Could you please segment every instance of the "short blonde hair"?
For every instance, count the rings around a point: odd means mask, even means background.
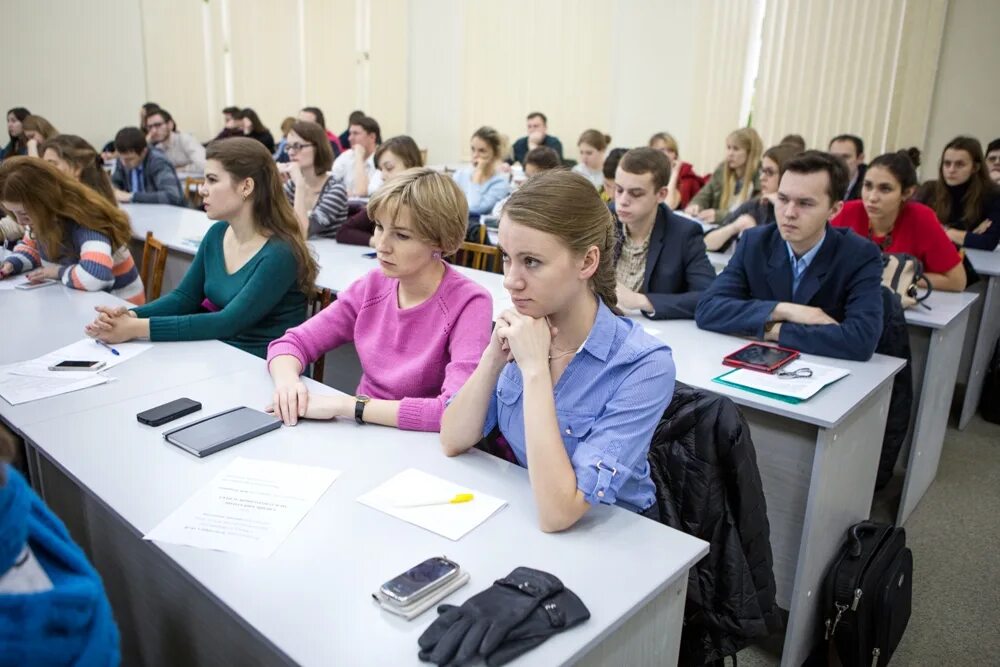
[[[368,203],[367,210],[371,220],[387,219],[396,221],[400,207],[407,207],[415,235],[421,240],[439,249],[444,256],[456,253],[465,238],[468,225],[468,206],[466,196],[451,178],[428,168],[412,168],[391,179],[374,193]]]

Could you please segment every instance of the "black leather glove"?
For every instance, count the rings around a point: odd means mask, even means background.
[[[499,667],[506,664],[544,642],[551,636],[573,627],[590,618],[590,612],[579,598],[570,589],[565,589],[548,598],[535,608],[529,617],[510,632],[497,649],[485,656],[485,662],[490,667]]]
[[[520,566],[487,589],[470,598],[459,607],[444,604],[438,608],[439,616],[418,639],[420,659],[440,665],[452,664],[461,665],[494,652],[509,633],[529,616],[542,601],[563,589],[562,582],[552,574]]]

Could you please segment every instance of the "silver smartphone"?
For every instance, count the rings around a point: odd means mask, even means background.
[[[31,282],[19,284],[15,286],[15,289],[22,290],[32,290],[52,285],[59,284],[60,281],[49,279],[37,282]]]
[[[403,573],[384,583],[380,588],[380,593],[389,601],[401,607],[412,605],[459,574],[460,568],[458,564],[444,557],[434,557],[426,560]]]
[[[47,368],[51,371],[94,371],[99,370],[106,365],[106,361],[65,360]]]

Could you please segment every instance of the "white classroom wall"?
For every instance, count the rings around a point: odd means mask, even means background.
[[[524,114],[537,108],[549,114],[551,131],[562,139],[567,157],[576,158],[576,138],[591,126],[612,135],[614,146],[642,145],[654,131],[669,130],[680,141],[682,156],[703,173],[712,169],[722,153],[725,134],[746,120],[740,117],[756,11],[767,7],[766,30],[788,0],[688,1],[509,0],[503,3],[466,0],[39,0],[29,3],[6,3],[5,25],[20,27],[8,33],[0,107],[24,106],[48,118],[60,131],[80,134],[99,147],[122,126],[136,123],[139,104],[150,99],[169,108],[182,128],[205,142],[220,130],[223,105],[253,106],[276,135],[282,119],[307,103],[324,108],[330,129],[340,133],[350,110],[362,108],[381,121],[384,136],[411,133],[434,164],[466,160],[469,135],[480,125],[491,124],[514,140],[524,132]],[[1000,88],[993,84],[1000,47],[992,26],[1000,25],[1000,3],[993,0],[889,0],[899,16],[898,53],[849,54],[853,59],[881,58],[886,72],[897,72],[885,124],[868,153],[913,143],[926,148],[931,163],[951,136],[966,131],[986,141],[999,134]],[[816,11],[797,13],[816,32],[833,16],[847,22],[864,4],[811,0]],[[787,131],[829,132],[820,119],[797,119],[795,128],[759,127],[767,142]],[[795,100],[781,88],[760,89],[756,100]],[[756,108],[754,120],[782,117]],[[821,147],[826,137],[809,137],[810,143]],[[840,104],[852,104],[827,92],[822,94]],[[764,44],[761,63],[773,62]],[[778,79],[758,78],[761,86]]]
[[[922,173],[925,178],[934,178],[941,153],[946,143],[959,134],[968,134],[982,141],[984,151],[989,141],[1000,137],[1000,3],[996,0],[951,0],[948,9],[941,54],[931,107],[929,126],[926,139]]]

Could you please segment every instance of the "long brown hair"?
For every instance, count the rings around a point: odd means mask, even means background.
[[[45,118],[37,115],[28,115],[22,122],[22,127],[25,134],[29,131],[39,132],[43,137],[43,140],[47,140],[59,134],[58,130]]]
[[[511,221],[556,236],[575,254],[582,255],[595,245],[599,251],[599,265],[590,280],[592,289],[616,315],[622,314],[617,305],[616,282],[614,263],[614,252],[617,240],[613,216],[590,181],[581,175],[564,170],[557,169],[540,173],[525,182],[504,204],[502,214]]]
[[[0,200],[21,203],[30,215],[32,232],[39,241],[46,256],[52,261],[60,261],[71,246],[70,221],[84,228],[104,235],[110,239],[113,252],[128,243],[132,235],[128,216],[93,190],[45,161],[31,157],[21,156],[5,159],[0,165]]]
[[[298,285],[305,294],[312,295],[319,268],[306,243],[296,216],[284,193],[280,177],[271,154],[260,142],[248,137],[232,137],[210,142],[206,152],[206,159],[218,161],[226,172],[235,180],[252,179],[255,186],[251,194],[253,215],[258,230],[266,236],[274,236],[287,243],[295,256],[298,269]]]
[[[965,151],[970,157],[974,166],[969,182],[969,186],[963,198],[963,210],[962,221],[966,229],[974,229],[982,220],[984,199],[995,187],[991,180],[981,144],[977,139],[966,136],[958,136],[949,142],[942,151],[939,167],[938,179],[934,184],[931,204],[940,223],[948,225],[951,217],[951,197],[944,179],[943,170],[944,152],[950,149]]]
[[[39,155],[44,158],[46,150],[52,150],[64,161],[80,170],[79,177],[80,182],[90,187],[116,206],[117,204],[110,178],[103,167],[103,162],[94,148],[87,141],[76,135],[62,134],[44,141],[39,147]]]
[[[727,141],[731,141],[747,152],[746,162],[740,174],[724,165],[723,188],[718,208],[724,210],[730,209],[734,196],[741,203],[753,198],[754,180],[760,167],[763,145],[760,136],[753,128],[748,127],[736,130],[727,137]],[[738,194],[735,190],[737,180],[741,181],[741,188]]]

